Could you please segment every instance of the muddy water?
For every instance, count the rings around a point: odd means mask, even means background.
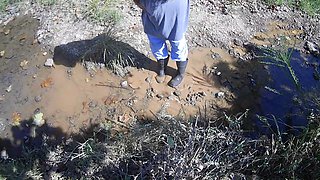
[[[187,120],[210,107],[218,107],[222,109],[227,109],[231,107],[232,92],[224,85],[233,81],[230,77],[241,78],[241,73],[237,72],[236,61],[225,51],[219,48],[207,49],[195,49],[190,52],[189,63],[186,76],[182,85],[176,89],[168,87],[167,83],[176,72],[175,62],[170,61],[168,75],[165,83],[159,84],[155,82],[156,73],[149,70],[132,68],[129,76],[122,78],[114,75],[105,69],[96,71],[93,75],[89,73],[79,64],[72,68],[61,65],[57,65],[53,68],[44,67],[44,62],[53,56],[38,44],[34,36],[39,22],[29,17],[19,17],[5,26],[1,27],[0,39],[1,37],[0,50],[5,52],[4,56],[0,58],[1,78],[0,90],[2,95],[0,100],[1,138],[11,140],[17,145],[32,136],[39,136],[38,131],[32,131],[36,127],[32,123],[32,117],[35,110],[42,112],[47,126],[42,132],[54,132],[62,136],[78,132],[80,128],[102,123],[111,122],[116,130],[119,124],[127,128],[137,119],[155,119],[159,113],[166,114]],[[128,87],[120,87],[123,81],[128,81]],[[241,82],[234,88],[241,88],[246,82]],[[215,97],[218,92],[224,93],[222,98]],[[245,75],[249,70],[245,68]],[[7,89],[11,86],[11,90]]]

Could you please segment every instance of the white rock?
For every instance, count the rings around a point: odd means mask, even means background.
[[[122,81],[120,84],[122,88],[124,88],[128,87],[128,82],[126,81]]]
[[[44,65],[44,66],[49,67],[53,67],[54,66],[54,62],[53,59],[49,58],[50,59],[47,59]]]
[[[6,93],[7,91],[8,93],[12,91],[12,85],[11,85],[6,89]]]
[[[34,113],[33,120],[33,124],[37,125],[38,126],[42,126],[45,122],[43,118],[43,116],[44,114],[40,112],[39,112],[35,114]]]
[[[223,92],[219,92],[215,94],[215,97],[218,98],[222,99],[225,98],[225,93]]]
[[[9,157],[6,150],[2,150],[1,153],[1,159],[4,159],[5,160],[9,158]]]

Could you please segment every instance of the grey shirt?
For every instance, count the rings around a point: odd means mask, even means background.
[[[189,0],[140,0],[141,5],[144,7],[142,14],[142,21],[144,28],[145,33],[154,36],[164,39],[171,40],[182,40],[183,36],[187,29],[188,24],[189,14],[190,5]]]

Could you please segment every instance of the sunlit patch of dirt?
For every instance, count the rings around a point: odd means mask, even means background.
[[[267,29],[265,32],[259,32],[255,33],[252,39],[251,38],[251,42],[257,45],[272,45],[274,41],[280,38],[285,38],[287,44],[289,45],[293,45],[298,43],[296,36],[298,36],[304,33],[304,31],[299,29],[294,29],[288,28],[288,24],[284,22],[277,21],[273,21],[268,24]]]
[[[9,81],[0,88],[5,89],[12,83],[13,91],[4,95],[0,102],[5,111],[0,116],[5,119],[11,119],[14,112],[19,112],[19,120],[28,120],[33,117],[35,110],[40,110],[47,125],[59,128],[67,134],[78,132],[81,128],[96,124],[110,124],[114,132],[129,130],[137,119],[156,120],[158,116],[164,115],[177,117],[178,119],[187,120],[199,114],[203,114],[207,111],[212,111],[211,117],[216,117],[220,114],[236,107],[246,108],[256,102],[250,80],[253,69],[259,71],[254,64],[244,62],[240,63],[225,50],[218,48],[207,48],[191,49],[189,56],[189,61],[184,82],[177,88],[171,88],[167,84],[176,72],[175,62],[169,61],[168,72],[164,83],[160,84],[155,81],[156,72],[146,69],[131,68],[129,75],[123,78],[117,76],[105,69],[98,70],[93,74],[88,72],[80,63],[72,68],[61,65],[57,65],[53,68],[44,67],[45,60],[53,55],[45,52],[38,44],[34,44],[34,34],[30,32],[21,32],[16,29],[21,26],[13,24],[10,34],[3,36],[11,36],[11,33],[17,33],[13,37],[16,41],[11,41],[10,47],[0,48],[6,51],[5,57],[9,58],[14,54],[14,64],[3,66],[3,72],[9,72],[16,68],[19,75],[10,74]],[[10,124],[3,134],[10,139]],[[245,53],[245,49],[238,47],[240,54]],[[8,40],[12,37],[1,37]],[[242,101],[241,96],[247,98]],[[19,51],[14,48],[19,47]],[[13,121],[18,122],[17,118]]]

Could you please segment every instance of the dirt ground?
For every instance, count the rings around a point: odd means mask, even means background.
[[[83,33],[70,29],[71,25],[76,27],[81,26],[84,20],[74,24],[70,23],[73,16],[68,16],[62,20],[62,14],[56,15],[47,12],[40,18],[40,12],[33,12],[39,21],[30,16],[20,16],[2,23],[0,31],[0,51],[6,52],[0,59],[0,120],[1,137],[10,139],[14,136],[12,130],[14,126],[19,126],[22,122],[31,120],[36,110],[43,113],[45,122],[50,126],[61,128],[63,132],[69,134],[79,131],[79,129],[93,124],[110,123],[116,131],[128,129],[138,119],[155,119],[161,115],[177,117],[186,120],[205,112],[211,113],[212,119],[226,112],[235,112],[254,107],[258,102],[254,101],[258,98],[257,90],[264,85],[266,77],[263,72],[264,67],[254,61],[248,61],[252,56],[250,50],[245,48],[245,42],[251,43],[255,45],[269,45],[282,36],[302,41],[300,36],[306,31],[283,21],[288,17],[274,20],[277,15],[268,12],[263,22],[257,21],[262,13],[254,14],[252,21],[247,13],[241,13],[242,6],[230,6],[230,14],[220,14],[221,8],[219,4],[215,5],[215,10],[204,8],[207,4],[202,2],[193,2],[189,31],[190,53],[187,74],[182,85],[176,89],[170,88],[166,84],[174,73],[176,68],[173,62],[169,62],[169,68],[165,83],[159,84],[155,82],[156,73],[148,68],[131,68],[129,75],[122,77],[117,76],[105,69],[97,69],[94,74],[90,73],[79,63],[74,67],[59,65],[52,67],[44,67],[44,61],[54,56],[53,48],[59,45],[78,40],[90,39],[102,31],[101,27],[94,27],[94,33],[89,34],[90,25],[83,27]],[[130,12],[123,16],[130,19],[126,25],[120,22],[117,35],[120,40],[131,45],[140,52],[152,59],[148,49],[146,38],[142,32],[142,28],[139,22],[139,11],[132,3],[130,6],[116,6],[126,12]],[[55,6],[52,10],[59,10],[67,8],[62,6]],[[29,136],[32,132],[28,130],[20,136]],[[224,26],[218,29],[219,24]]]

